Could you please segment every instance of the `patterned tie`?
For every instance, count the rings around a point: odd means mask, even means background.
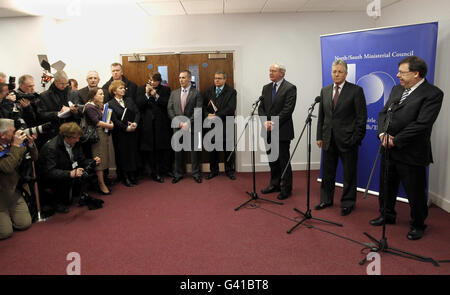
[[[335,87],[335,93],[333,97],[333,110],[334,110],[338,100],[339,94],[339,87],[337,84]]]
[[[272,103],[276,94],[276,91],[277,83],[275,83],[273,84],[272,95]]]
[[[184,114],[184,110],[186,105],[187,94],[187,90],[186,89],[182,89],[181,104],[181,109],[183,114]]]
[[[216,98],[220,95],[221,91],[221,88],[216,88]]]
[[[411,89],[412,88],[406,88],[403,93],[401,98],[399,102],[400,105],[407,97],[408,96]]]

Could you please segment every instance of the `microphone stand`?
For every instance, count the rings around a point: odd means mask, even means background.
[[[388,246],[386,234],[386,206],[387,200],[389,193],[388,181],[389,173],[389,143],[387,143],[385,148],[384,159],[385,166],[384,169],[384,188],[385,196],[383,201],[382,218],[383,216],[382,232],[382,236],[380,240],[377,240],[372,236],[366,232],[362,233],[375,243],[375,247],[368,247],[364,249],[368,248],[373,252],[381,252],[388,253],[402,257],[410,259],[417,260],[423,262],[430,262],[435,266],[439,266],[438,262],[431,258],[425,257],[405,251],[399,249],[393,248]],[[387,119],[385,125],[381,142],[376,156],[364,195],[364,200],[367,196],[367,193],[372,179],[374,170],[380,154],[381,152],[382,146],[385,141],[389,126],[393,116],[392,108],[397,103],[393,103],[387,110]],[[365,258],[358,264],[362,265],[368,260]]]
[[[256,180],[255,161],[254,128],[253,123],[254,115],[255,111],[259,104],[261,100],[261,96],[255,104],[254,102],[253,107],[254,107],[251,113],[249,118],[246,123],[244,128],[239,137],[238,140],[234,146],[233,150],[230,154],[227,160],[228,162],[235,151],[237,145],[248,126],[249,125],[249,121],[252,120],[252,130],[251,134],[252,142],[252,155],[251,159],[252,165],[253,189],[253,192],[246,192],[251,198],[233,210],[237,211],[241,208],[249,203],[249,202],[254,201],[260,200],[270,202],[279,205],[283,205],[283,203],[259,197],[257,193],[256,192]]]
[[[310,166],[311,162],[311,126],[314,108],[315,104],[321,100],[316,98],[315,102],[310,106],[306,121],[299,138],[297,142],[293,152],[283,172],[281,179],[283,179],[285,173],[290,163],[306,128],[307,127],[307,171],[307,207],[306,212],[302,212],[296,208],[293,210],[303,215],[303,219],[300,221],[293,227],[286,232],[289,234],[296,228],[300,225],[305,221],[309,219],[312,219],[331,224],[339,226],[344,226],[342,224],[331,221],[326,220],[312,217],[310,206],[310,180],[311,170]]]

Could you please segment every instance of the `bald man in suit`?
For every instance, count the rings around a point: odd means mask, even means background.
[[[191,86],[191,71],[186,70],[179,73],[179,80],[181,88],[179,88],[171,92],[167,108],[170,120],[176,120],[177,127],[173,129],[175,132],[181,129],[187,130],[191,129],[191,151],[190,151],[192,167],[192,175],[197,184],[202,182],[200,166],[200,152],[194,150],[194,140],[196,135],[194,131],[194,115],[200,115],[200,122],[202,122],[202,114],[203,100],[199,91]],[[185,166],[184,155],[185,151],[175,151],[175,162],[174,177],[171,183],[177,183],[182,179],[185,172]],[[187,117],[187,120],[183,120],[181,116]]]

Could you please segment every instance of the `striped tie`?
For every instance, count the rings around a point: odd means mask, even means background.
[[[407,97],[408,96],[411,89],[410,88],[406,88],[403,93],[401,99],[400,98],[399,104],[401,104]]]

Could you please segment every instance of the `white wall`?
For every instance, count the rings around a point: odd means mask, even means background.
[[[448,82],[450,77],[450,1],[446,0],[420,1],[422,0],[404,0],[382,10],[381,17],[377,22],[377,26],[381,27],[439,21],[439,25],[435,77],[435,85],[439,87],[444,93],[444,101],[438,118],[434,126],[432,137],[432,148],[434,160],[434,164],[430,165],[429,180],[429,191],[432,202],[450,213],[450,157],[449,159],[450,145],[449,128],[448,119],[450,115],[450,104],[448,100],[450,93],[450,86]]]
[[[238,92],[238,114],[247,116],[250,112],[252,102],[259,97],[263,85],[269,82],[268,74],[270,64],[274,62],[283,62],[287,67],[286,79],[297,85],[298,91],[298,99],[294,115],[295,132],[298,137],[304,124],[308,107],[319,93],[321,86],[321,70],[320,35],[373,27],[376,23],[363,13],[293,13],[289,14],[256,14],[150,17],[123,17],[119,19],[98,17],[94,20],[82,18],[57,22],[40,17],[31,17],[0,19],[0,37],[8,42],[8,46],[1,46],[0,69],[8,75],[19,76],[24,73],[31,73],[39,82],[41,72],[36,55],[46,53],[51,63],[61,59],[67,64],[65,70],[71,78],[78,79],[81,88],[85,86],[85,76],[88,70],[95,69],[100,73],[101,85],[110,78],[109,65],[115,61],[120,61],[120,54],[139,52],[172,52],[176,51],[233,50],[235,54],[235,86]],[[293,159],[293,169],[304,169],[306,161],[306,133]],[[251,171],[249,152],[238,153],[238,171]],[[320,150],[313,144],[312,159],[312,167],[318,169],[320,161]],[[258,163],[257,171],[268,170],[268,164]],[[312,134],[314,142],[316,130],[314,121]]]

